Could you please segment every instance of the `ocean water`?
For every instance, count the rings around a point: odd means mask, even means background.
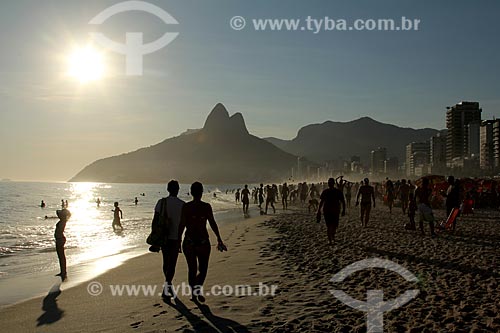
[[[55,280],[54,274],[59,273],[59,265],[55,250],[54,233],[55,225],[58,221],[55,211],[61,208],[61,200],[68,200],[68,207],[72,215],[66,226],[66,252],[69,276],[68,286],[87,280],[111,268],[118,266],[127,259],[147,252],[148,245],[144,242],[149,232],[155,204],[162,197],[167,196],[165,184],[58,183],[16,182],[0,182],[0,296],[0,305],[9,304],[44,293],[47,285]],[[212,204],[216,220],[221,224],[234,222],[241,218],[240,206],[235,204],[234,195],[230,190],[242,187],[241,185],[208,186],[205,189],[203,200]],[[114,232],[111,226],[113,215],[113,204],[117,200],[123,212],[123,232]],[[189,185],[181,184],[179,197],[187,202],[192,198],[188,196]],[[99,208],[95,203],[98,197],[102,202]],[[46,207],[40,208],[41,199],[45,201]],[[138,205],[133,204],[136,196],[139,201]]]

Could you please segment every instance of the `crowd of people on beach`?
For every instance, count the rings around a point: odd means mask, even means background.
[[[249,217],[249,207],[251,199],[262,215],[268,214],[270,207],[276,213],[276,205],[280,201],[283,212],[289,210],[291,205],[296,209],[316,214],[316,219],[318,223],[323,219],[326,225],[328,243],[334,246],[336,232],[341,218],[351,206],[354,192],[355,206],[359,207],[361,227],[365,228],[369,226],[371,209],[376,207],[377,201],[387,206],[389,214],[393,214],[395,204],[401,207],[402,213],[408,216],[408,222],[404,227],[411,231],[417,230],[415,219],[418,213],[419,229],[424,236],[424,226],[427,222],[431,237],[436,237],[436,228],[448,228],[455,230],[458,213],[467,213],[470,205],[474,206],[477,201],[487,202],[498,210],[499,200],[496,182],[484,190],[478,191],[476,187],[464,187],[462,181],[450,176],[444,182],[441,178],[437,181],[435,177],[424,177],[413,183],[404,179],[394,181],[388,178],[381,182],[370,183],[368,178],[356,182],[347,180],[342,176],[335,178],[329,178],[327,182],[311,183],[307,182],[259,185],[250,190],[248,185],[244,185],[243,189],[226,190],[226,194],[233,193],[236,204],[242,204],[244,217]],[[198,182],[192,183],[189,193],[193,200],[186,203],[178,197],[180,187],[178,181],[172,180],[167,185],[168,196],[159,200],[155,206],[151,232],[147,240],[150,252],[162,252],[165,281],[162,297],[168,299],[175,297],[172,283],[176,268],[179,252],[184,254],[188,268],[188,280],[194,301],[205,302],[202,287],[207,275],[211,246],[207,229],[207,221],[217,240],[217,251],[228,251],[221,237],[210,203],[202,201],[203,185]],[[66,239],[64,235],[65,226],[71,215],[67,200],[61,200],[61,209],[56,211],[58,220],[54,234],[60,266],[60,276],[63,281],[67,279],[66,260],[64,249]],[[123,230],[121,222],[123,214],[118,202],[114,202],[112,227],[114,231]],[[447,222],[436,225],[433,209],[440,208],[443,202],[446,209]],[[96,202],[98,208],[102,203],[99,197]],[[46,205],[42,200],[40,207],[45,209]],[[138,205],[138,200],[135,196],[134,205]]]

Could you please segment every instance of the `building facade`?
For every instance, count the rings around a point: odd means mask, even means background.
[[[386,148],[382,148],[380,147],[371,152],[371,172],[375,174],[381,174],[385,173],[385,161],[387,158],[387,152]]]
[[[446,117],[447,136],[446,145],[447,156],[446,157],[447,165],[452,166],[454,160],[469,158],[471,152],[478,150],[478,144],[479,138],[475,135],[479,136],[479,132],[477,130],[477,125],[481,120],[481,116],[482,110],[479,106],[479,102],[461,102],[453,106],[447,108]],[[469,126],[469,124],[477,124],[475,125]]]
[[[430,165],[430,141],[423,142],[415,142],[411,143],[406,146],[406,160],[405,164],[406,170],[406,174],[408,177],[417,176],[421,176],[427,173]]]

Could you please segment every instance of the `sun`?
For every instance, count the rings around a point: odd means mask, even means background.
[[[75,48],[68,54],[68,75],[82,83],[86,83],[102,79],[105,73],[105,63],[103,54],[93,47],[89,45]]]

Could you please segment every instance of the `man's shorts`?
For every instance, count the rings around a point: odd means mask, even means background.
[[[339,214],[331,213],[326,213],[328,214],[324,214],[324,216],[325,222],[327,226],[331,226],[338,227],[340,218],[340,216]]]

